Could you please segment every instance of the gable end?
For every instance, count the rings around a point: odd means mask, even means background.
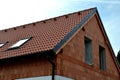
[[[103,27],[101,27],[101,28],[103,32],[104,38],[105,36],[106,42],[107,43],[109,50],[110,48],[111,54],[111,55],[116,66],[119,72],[120,75],[119,65],[120,66],[117,60],[114,52],[109,39],[106,32],[103,24],[99,14],[97,10],[96,11],[96,17],[98,21],[98,24]]]
[[[93,8],[93,9],[81,22],[73,28],[73,30],[64,37],[53,49],[53,52],[57,54],[60,50],[63,46],[64,47],[65,44],[71,39],[74,34],[75,36],[75,32],[76,34],[78,30],[91,18],[96,12],[97,8]]]

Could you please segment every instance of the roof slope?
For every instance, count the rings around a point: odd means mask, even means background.
[[[13,57],[18,56],[29,54],[32,54],[38,52],[42,52],[52,50],[54,50],[55,53],[67,39],[68,38],[75,32],[80,25],[82,25],[85,20],[85,19],[89,18],[89,15],[92,14],[95,9],[96,8],[92,8],[90,9],[74,13],[61,16],[54,18],[53,18],[46,20],[33,23],[17,27],[5,30],[0,31],[0,42],[9,42],[6,45],[1,48],[0,49],[0,59]],[[33,37],[33,38],[18,49],[12,50],[5,51],[9,48],[7,47],[9,47],[15,43],[19,40],[27,37]]]

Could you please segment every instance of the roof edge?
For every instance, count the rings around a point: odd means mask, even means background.
[[[90,17],[96,13],[97,8],[96,7],[91,9],[94,9],[82,20],[80,21],[82,22],[78,22],[80,23],[76,25],[71,32],[70,32],[57,44],[53,49],[54,53],[56,53],[57,54],[59,49],[73,36],[76,32],[77,30],[81,28],[84,23],[86,23],[87,19],[88,21]]]
[[[32,22],[26,23],[22,25],[17,25],[10,28],[0,30],[0,31],[11,30],[12,29],[21,27],[30,25],[31,24],[35,24],[41,22],[47,21],[52,19],[57,18],[64,16],[73,14],[78,12],[87,11],[85,10],[95,9],[97,7],[92,7],[94,8],[90,8],[79,11],[73,12],[67,14],[63,14],[59,16],[55,17],[51,17],[44,19],[42,19],[39,21]]]
[[[24,55],[25,54],[21,55],[18,55],[10,57],[0,58],[0,62],[5,60],[14,59],[21,58],[22,57],[33,56],[37,55],[37,56],[41,55],[46,56],[51,56],[55,55],[55,54],[52,49],[51,50],[41,51],[40,52],[28,53]]]
[[[113,49],[109,39],[106,32],[102,21],[100,17],[100,15],[96,7],[96,12],[98,16],[100,23],[102,26],[105,36],[107,39],[109,48],[111,49],[112,53],[112,58],[113,58],[115,63],[117,66],[119,73],[120,73],[119,67],[120,65],[117,60]]]

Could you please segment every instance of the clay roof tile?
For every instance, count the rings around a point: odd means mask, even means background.
[[[73,13],[65,15],[50,19],[42,21],[36,22],[34,23],[21,26],[9,29],[0,31],[0,42],[4,42],[6,41],[10,42],[8,43],[0,49],[0,59],[12,57],[24,55],[28,54],[32,54],[37,52],[41,52],[48,51],[54,49],[55,49],[56,45],[58,45],[65,37],[66,36],[72,31],[73,31],[76,26],[89,14],[95,9],[93,7],[92,9],[88,9],[83,11]],[[13,50],[9,50],[7,51],[5,50],[19,40],[27,37],[33,37],[33,38],[18,49]]]

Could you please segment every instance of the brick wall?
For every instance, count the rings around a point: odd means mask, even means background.
[[[76,80],[118,80],[120,79],[118,70],[117,69],[113,60],[112,55],[111,57],[111,52],[107,45],[105,37],[103,35],[102,29],[98,22],[97,23],[97,19],[96,15],[92,17],[92,18],[88,23],[84,25],[85,31],[81,30],[73,37],[63,49],[63,53],[59,53],[57,57],[57,74],[60,75],[70,77],[75,79]],[[84,57],[84,35],[92,40],[92,47],[93,61],[93,65],[91,65],[85,64]],[[107,70],[105,71],[100,70],[99,55],[99,45],[103,46],[106,50],[106,60]]]
[[[41,57],[43,56],[39,57],[33,56],[34,57],[26,58],[21,58],[18,60],[19,59],[15,60],[11,60],[9,63],[10,58],[8,61],[4,62],[1,64],[0,65],[0,80],[12,80],[22,78],[27,78],[36,77],[43,76],[47,76],[51,75],[51,67],[52,67],[50,63],[48,61],[46,57]]]

